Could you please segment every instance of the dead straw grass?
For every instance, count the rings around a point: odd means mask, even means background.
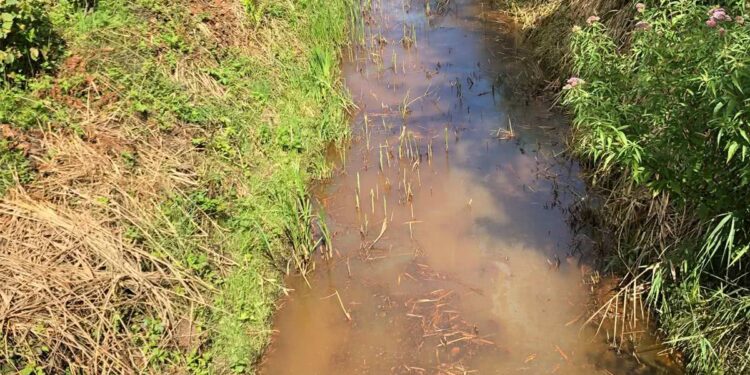
[[[410,326],[411,334],[416,351],[424,351],[434,358],[434,368],[430,369],[429,373],[445,374],[462,374],[476,372],[466,367],[471,359],[480,353],[490,351],[499,355],[505,351],[489,337],[480,333],[476,325],[465,320],[457,307],[460,303],[460,293],[450,289],[442,288],[422,293],[403,302],[406,309],[405,315],[413,322]],[[403,276],[415,281],[421,281],[447,280],[448,276],[440,274],[429,266],[421,262],[418,257],[410,264]],[[424,373],[428,370],[406,364],[399,367],[409,373]]]
[[[581,201],[571,209],[572,223],[576,229],[592,228],[594,245],[602,253],[611,253],[621,261],[617,264],[624,268],[622,277],[610,278],[597,288],[598,294],[593,312],[584,325],[590,324],[597,328],[597,333],[604,332],[613,348],[619,351],[635,351],[632,345],[641,343],[653,325],[651,310],[657,306],[649,305],[648,297],[654,273],[659,266],[667,268],[671,279],[676,280],[679,265],[671,263],[668,252],[679,249],[681,241],[698,241],[705,229],[689,208],[678,209],[673,205],[669,195],[664,193],[654,196],[645,188],[636,184],[629,175],[589,169],[585,174],[592,187],[594,200]],[[656,345],[671,355],[677,354],[668,348]],[[670,360],[678,360],[677,356],[672,356]],[[659,305],[658,301],[650,301],[655,305]]]
[[[83,136],[48,130],[37,139],[41,151],[34,156],[38,177],[31,185],[8,192],[0,202],[0,347],[7,366],[30,364],[42,367],[46,373],[72,372],[78,374],[139,373],[149,361],[149,353],[141,346],[148,329],[138,324],[146,317],[165,326],[165,333],[156,337],[158,348],[170,348],[183,341],[177,331],[181,321],[190,320],[189,306],[204,305],[208,285],[179,267],[166,250],[159,248],[159,239],[180,237],[176,230],[166,225],[158,206],[167,195],[179,195],[197,184],[199,160],[190,146],[190,134],[167,135],[132,118],[120,118],[114,103],[99,110],[90,107],[80,114],[86,127]],[[125,234],[127,227],[132,227],[145,236],[146,245],[129,240]],[[124,153],[137,156],[137,166],[128,165]]]
[[[43,364],[46,369],[53,372],[68,368],[75,373],[130,373],[143,367],[144,355],[133,347],[133,333],[127,323],[135,315],[151,316],[165,322],[176,322],[175,299],[192,298],[201,301],[193,280],[168,263],[125,241],[113,231],[111,221],[99,219],[61,206],[35,200],[17,190],[0,203],[0,290],[0,324],[3,334],[2,349],[6,358],[21,355],[32,363]],[[175,295],[175,286],[183,286],[184,295]]]
[[[34,182],[6,193],[0,200],[0,361],[0,371],[21,369],[27,365],[42,367],[45,373],[128,374],[166,370],[157,365],[149,367],[152,355],[146,345],[165,350],[196,348],[194,340],[184,340],[185,333],[193,337],[194,307],[207,305],[215,290],[181,265],[178,253],[185,249],[208,256],[212,271],[223,273],[232,262],[221,250],[228,232],[198,208],[176,213],[197,233],[187,234],[170,221],[162,206],[171,198],[186,200],[196,188],[224,190],[247,196],[251,188],[239,171],[252,163],[242,158],[264,157],[239,153],[236,167],[217,163],[210,151],[196,149],[192,140],[212,138],[210,126],[198,128],[166,115],[167,124],[159,124],[153,116],[133,114],[131,85],[143,84],[139,79],[144,61],[168,67],[163,55],[141,54],[140,49],[127,47],[139,41],[157,48],[158,38],[140,34],[137,27],[102,31],[70,44],[70,57],[54,82],[79,74],[87,78],[74,90],[50,89],[50,98],[66,106],[65,124],[52,124],[32,136],[30,152],[35,174]],[[189,0],[177,6],[190,12],[186,25],[176,25],[176,32],[190,42],[191,52],[180,57],[173,68],[163,72],[194,101],[219,99],[229,107],[233,95],[206,72],[219,65],[216,60],[237,52],[276,72],[278,46],[290,46],[291,52],[303,57],[304,43],[285,31],[290,24],[271,18],[261,27],[249,24],[242,2],[231,0]],[[203,179],[223,167],[235,168],[218,187]],[[135,77],[133,81],[109,79],[107,69],[115,66]],[[164,333],[151,334],[143,323],[147,317],[164,326]],[[155,32],[163,29],[163,19],[155,16],[141,19]],[[260,116],[274,125],[279,115],[265,106]],[[316,116],[312,109],[299,108],[305,115]],[[170,210],[187,210],[177,203]],[[194,25],[196,16],[202,21]]]
[[[525,44],[533,47],[533,54],[545,72],[546,88],[556,90],[562,86],[560,78],[572,73],[572,60],[569,45],[573,25],[585,26],[585,21],[589,16],[596,15],[601,17],[601,22],[605,24],[609,32],[622,48],[627,48],[629,41],[629,34],[635,22],[633,16],[635,12],[633,6],[634,2],[621,0],[558,0],[552,1],[530,0],[496,0],[495,2],[504,10],[508,12],[520,26]]]

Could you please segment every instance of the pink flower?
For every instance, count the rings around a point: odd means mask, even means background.
[[[718,31],[718,32],[720,36],[724,36],[726,32],[727,31],[723,28],[719,28]]]
[[[649,30],[651,29],[651,25],[647,22],[643,21],[640,21],[636,23],[635,28],[637,30]]]
[[[600,21],[600,17],[596,16],[591,16],[586,20],[587,24],[591,25],[599,21]]]
[[[717,23],[715,19],[711,18],[710,19],[706,21],[707,26],[711,28],[712,28],[716,27]]]
[[[709,16],[714,19],[718,21],[732,20],[730,19],[732,18],[728,16],[723,8],[715,8],[709,11]]]
[[[647,6],[643,3],[637,3],[635,6],[637,11],[640,13],[643,13],[645,11],[646,7]]]
[[[584,84],[585,82],[584,80],[577,77],[572,77],[567,80],[567,84],[563,87],[564,90],[568,90],[580,85]]]

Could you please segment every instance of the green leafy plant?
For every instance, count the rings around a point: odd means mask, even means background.
[[[59,46],[59,39],[55,33],[46,10],[48,5],[42,0],[0,0],[0,73],[7,79],[15,81],[22,80],[27,76],[43,70],[49,69]]]
[[[750,241],[750,86],[750,28],[745,22],[748,3],[744,0],[731,0],[723,7],[710,7],[694,0],[677,0],[637,4],[629,48],[623,52],[595,16],[588,19],[588,26],[574,29],[572,45],[575,76],[570,78],[566,87],[565,102],[574,112],[576,152],[596,162],[598,179],[621,178],[649,191],[651,201],[664,200],[685,229],[670,226],[663,213],[631,209],[632,222],[640,222],[640,229],[624,240],[627,253],[618,254],[631,276],[636,276],[634,270],[649,269],[651,277],[650,301],[660,312],[671,342],[681,347],[692,357],[690,369],[703,373],[731,371],[745,372],[750,366],[750,330],[750,280],[746,271]],[[648,239],[642,227],[654,224],[667,234],[659,238],[675,237],[673,243]]]

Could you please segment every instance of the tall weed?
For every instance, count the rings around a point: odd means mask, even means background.
[[[598,178],[625,178],[646,189],[653,198],[666,198],[671,209],[690,219],[694,235],[676,235],[673,243],[654,241],[647,243],[636,233],[630,233],[625,267],[635,277],[634,270],[650,268],[651,282],[650,302],[658,309],[671,342],[684,349],[691,358],[690,369],[701,372],[742,373],[750,369],[750,279],[746,271],[750,246],[750,67],[750,27],[747,23],[748,3],[744,0],[731,0],[719,7],[692,0],[675,0],[638,4],[629,46],[622,52],[598,18],[591,17],[587,26],[574,28],[572,44],[575,76],[568,81],[565,103],[574,111],[575,151],[596,162]],[[636,218],[646,226],[651,220],[667,232],[672,229],[655,214]]]

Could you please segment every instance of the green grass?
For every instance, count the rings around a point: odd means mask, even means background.
[[[641,24],[631,32],[628,48],[624,50],[603,23],[594,22],[573,33],[571,48],[575,84],[569,84],[563,100],[573,113],[574,149],[578,155],[595,163],[597,179],[627,181],[614,188],[604,204],[610,227],[617,227],[615,264],[631,278],[644,271],[650,287],[648,302],[658,311],[661,325],[669,342],[681,349],[689,358],[688,369],[700,373],[746,373],[750,367],[750,282],[746,270],[750,248],[750,169],[747,164],[750,141],[747,131],[750,120],[750,72],[750,29],[742,20],[720,21],[716,28],[706,25],[713,8],[692,0],[665,1],[650,3],[633,21]],[[725,2],[726,12],[733,16],[748,16],[747,1],[738,0]]]
[[[111,95],[107,125],[125,128],[135,137],[146,137],[153,128],[174,139],[187,139],[193,147],[198,185],[174,193],[160,192],[157,211],[149,213],[147,222],[122,222],[125,238],[210,284],[212,303],[193,312],[202,342],[193,350],[179,350],[163,345],[164,324],[149,316],[135,316],[131,323],[138,323],[135,345],[149,358],[150,369],[186,368],[195,373],[253,373],[255,361],[268,343],[274,304],[283,285],[283,271],[303,263],[312,248],[309,231],[312,215],[307,203],[309,182],[331,173],[324,153],[329,144],[343,142],[349,137],[346,113],[349,103],[338,78],[339,47],[346,42],[346,31],[353,4],[346,0],[297,0],[284,2],[256,0],[228,4],[224,13],[199,12],[191,15],[190,1],[134,0],[100,0],[94,9],[86,11],[64,0],[49,6],[50,19],[65,43],[64,59],[55,75],[35,77],[22,89],[6,83],[0,105],[0,119],[23,131],[44,130],[85,139],[89,126],[81,106]],[[4,167],[0,175],[0,191],[10,187],[15,173],[23,184],[34,184],[29,162],[0,142],[0,158]],[[118,162],[132,174],[146,173],[136,141],[136,148],[118,153]],[[70,61],[81,58],[81,68],[67,66]],[[97,83],[98,92],[91,90],[91,80]],[[18,103],[26,103],[13,112]]]
[[[0,140],[0,165],[2,165],[2,169],[0,169],[0,196],[9,188],[13,186],[18,182],[23,183],[29,182],[32,177],[29,162],[20,151],[10,149],[8,141],[4,140]]]
[[[624,41],[627,37],[634,9],[621,1],[614,0],[574,2],[570,0],[492,0],[493,5],[508,13],[514,20],[526,45],[530,50],[545,73],[545,80],[563,82],[572,71],[573,63],[571,52],[572,28],[576,25],[584,24],[589,16],[596,15],[601,17],[601,22],[608,26],[608,31],[617,41]],[[538,82],[539,86],[547,86],[549,82]]]

